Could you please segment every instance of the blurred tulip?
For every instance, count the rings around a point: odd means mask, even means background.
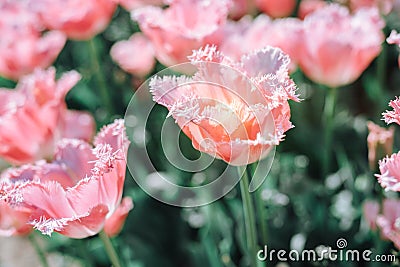
[[[226,21],[231,2],[226,0],[211,2],[207,0],[169,0],[170,5],[166,10],[159,7],[148,6],[132,11],[132,19],[137,20],[142,31],[151,41],[154,47],[157,59],[163,64],[167,66],[171,66],[180,63],[187,62],[187,58],[192,52],[192,50],[198,49],[206,43],[206,38],[218,30]]]
[[[140,77],[144,77],[152,71],[155,65],[154,50],[152,45],[150,41],[141,33],[135,33],[126,41],[120,41],[114,44],[110,52],[112,58],[121,68],[127,72]]]
[[[376,220],[377,225],[381,230],[382,237],[385,239],[388,239],[392,241],[399,250],[400,248],[400,229],[399,225],[400,215],[400,201],[396,199],[384,199],[383,203],[383,207],[382,214],[378,216],[377,221]]]
[[[65,136],[72,137],[78,137],[87,140],[91,139],[93,133],[94,125],[93,119],[88,115],[76,111],[72,113],[66,109],[66,105],[64,101],[65,96],[68,92],[79,80],[80,76],[77,72],[73,71],[66,73],[56,82],[55,77],[56,73],[54,67],[47,70],[36,70],[33,74],[23,77],[17,85],[14,91],[4,88],[0,88],[0,156],[12,164],[21,164],[31,162],[45,158],[51,158],[54,152],[54,145],[56,141]]]
[[[392,154],[390,157],[388,156],[382,160],[379,161],[379,166],[380,174],[376,174],[378,181],[383,188],[388,191],[400,191],[400,152],[396,153],[398,154]]]
[[[313,13],[313,12],[322,8],[328,5],[329,4],[325,1],[323,0],[302,0],[300,3],[298,12],[298,16],[300,19],[304,19],[307,15]]]
[[[43,33],[45,29],[41,24],[38,17],[34,12],[30,11],[28,5],[23,1],[1,1],[0,6],[0,76],[10,79],[17,80],[23,75],[30,73],[37,67],[46,68],[50,66],[63,48],[66,41],[66,37],[63,33],[56,31],[50,31]]]
[[[358,11],[353,15],[344,7],[335,4],[331,4],[324,8],[320,9],[306,17],[304,21],[302,44],[299,61],[300,67],[307,76],[315,82],[319,83],[332,87],[344,86],[353,82],[357,79],[369,65],[375,57],[379,55],[384,37],[382,31],[384,23],[376,9],[363,9]]]
[[[117,6],[117,2],[113,0],[87,0],[83,1],[79,0],[35,0],[33,3],[33,7],[37,10],[45,26],[50,29],[55,30],[59,30],[65,33],[70,39],[81,40],[87,40],[104,31],[110,22]]]
[[[111,219],[111,233],[116,234],[121,227],[126,214],[133,206],[127,197],[120,208],[125,175],[126,165],[125,158],[129,142],[127,141],[123,120],[116,120],[115,122],[105,127],[99,132],[94,141],[94,149],[87,143],[76,139],[64,139],[58,143],[54,162],[38,162],[34,165],[22,166],[31,172],[14,179],[8,179],[8,184],[12,184],[12,190],[4,190],[3,194],[12,207],[21,208],[25,207],[31,209],[30,224],[44,234],[49,235],[55,231],[72,238],[83,238],[94,235],[102,230],[107,220]],[[117,212],[117,218],[113,217],[113,212]]]
[[[393,108],[393,110],[391,111],[387,111],[382,114],[383,116],[384,121],[388,124],[392,123],[396,123],[400,125],[400,98],[396,97],[396,99],[389,102],[389,106]]]
[[[371,171],[374,170],[376,166],[378,158],[381,158],[392,153],[393,148],[394,136],[394,130],[393,126],[388,129],[383,128],[379,126],[372,122],[368,122],[368,127],[369,133],[367,138],[368,148],[368,158]]]
[[[375,201],[366,201],[363,205],[363,215],[371,230],[375,230],[377,226],[376,225],[376,221],[379,213],[380,207],[379,203],[378,203]]]
[[[268,47],[243,56],[240,62],[233,61],[216,50],[216,46],[208,46],[195,52],[190,58],[193,65],[198,66],[198,72],[191,78],[170,76],[158,77],[153,78],[150,83],[150,89],[156,102],[167,107],[169,111],[183,131],[192,141],[194,148],[223,160],[232,165],[246,165],[261,159],[267,155],[273,145],[278,145],[283,139],[285,132],[294,126],[290,122],[290,108],[288,104],[289,99],[299,101],[295,93],[297,87],[288,75],[289,57],[277,48]]]
[[[290,16],[293,12],[296,6],[296,0],[256,0],[255,2],[257,7],[263,12],[268,15],[274,18],[285,17]]]
[[[400,49],[400,32],[399,34],[396,30],[392,30],[389,36],[386,40],[388,44],[394,44],[398,46]],[[400,54],[398,58],[398,64],[400,69]]]
[[[379,10],[382,14],[387,15],[392,10],[394,2],[394,0],[349,0],[349,6],[352,11],[355,11],[364,8],[378,8]]]
[[[124,8],[129,11],[131,11],[138,8],[151,5],[156,6],[161,6],[164,4],[164,0],[118,0],[119,4]]]

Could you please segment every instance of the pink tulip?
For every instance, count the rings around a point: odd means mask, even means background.
[[[302,28],[301,21],[295,18],[289,18],[272,20],[268,17],[264,15],[260,15],[250,22],[245,18],[234,26],[227,24],[230,29],[225,34],[225,39],[222,41],[220,46],[223,53],[237,60],[241,59],[241,56],[254,50],[260,49],[268,45],[278,47],[284,52],[290,56],[291,64],[289,67],[290,71],[295,71],[299,55],[299,43],[301,40],[301,32]],[[241,46],[237,46],[239,42]]]
[[[306,17],[304,21],[303,34],[299,63],[301,68],[306,75],[315,82],[323,84],[331,87],[337,87],[349,84],[355,81],[369,65],[372,61],[381,52],[381,45],[384,38],[382,31],[384,24],[376,9],[364,9],[358,11],[352,16],[346,8],[335,4],[331,4],[324,8],[320,9]]]
[[[54,231],[72,238],[83,238],[97,234],[107,224],[111,234],[116,234],[122,226],[128,212],[132,207],[131,199],[127,198],[121,203],[122,194],[126,168],[125,158],[129,142],[127,140],[123,120],[116,120],[115,122],[103,128],[95,138],[93,148],[86,142],[75,139],[64,139],[58,143],[54,162],[39,162],[26,168],[32,172],[20,177],[11,186],[12,190],[5,190],[5,198],[12,207],[21,208],[25,207],[31,209],[29,223],[44,234],[49,235]]]
[[[377,226],[381,229],[382,238],[391,240],[399,250],[400,248],[400,224],[399,226],[400,220],[400,201],[396,199],[385,199],[383,203],[383,210],[381,215],[379,215],[376,221]]]
[[[394,2],[394,0],[350,0],[349,2],[350,8],[353,12],[354,11],[364,8],[378,8],[382,14],[388,15],[387,14],[392,10]]]
[[[268,15],[274,18],[285,17],[290,16],[293,12],[296,6],[296,0],[256,0],[255,2],[257,7],[263,12]]]
[[[70,39],[81,40],[86,40],[91,38],[105,30],[111,20],[117,5],[116,1],[112,0],[87,0],[83,1],[79,0],[35,0],[33,3],[33,7],[37,9],[43,22],[47,28],[64,32]]]
[[[379,162],[379,164],[380,174],[377,174],[378,181],[381,185],[381,186],[387,190],[396,191],[400,191],[400,152],[396,153],[398,154],[392,154],[390,157],[388,156]]]
[[[375,201],[366,201],[363,205],[363,213],[364,217],[370,228],[370,229],[375,230],[376,228],[376,221],[379,213],[380,207],[380,205]]]
[[[377,163],[377,158],[381,156],[388,155],[392,153],[394,138],[394,127],[387,129],[380,127],[372,122],[368,122],[368,127],[369,133],[367,138],[368,150],[368,157],[371,170],[374,169]]]
[[[115,211],[111,216],[111,217],[106,220],[104,227],[104,231],[108,236],[112,237],[118,235],[122,229],[129,212],[133,207],[133,203],[131,198],[129,197],[124,197],[121,201],[121,203]]]
[[[166,10],[159,7],[148,6],[133,11],[132,18],[138,21],[141,30],[151,41],[154,47],[157,59],[163,64],[167,66],[171,66],[180,63],[187,62],[187,58],[192,52],[192,50],[198,49],[206,43],[206,38],[215,32],[225,23],[227,16],[230,4],[229,0],[216,1],[212,2],[207,0],[170,0],[170,5]]]
[[[322,8],[328,5],[328,3],[323,0],[302,0],[300,3],[298,12],[298,16],[300,19],[304,19],[307,15],[313,13],[313,12]]]
[[[78,112],[67,112],[64,100],[65,96],[68,92],[77,82],[81,76],[76,72],[72,71],[65,74],[57,81],[55,79],[55,69],[51,68],[48,70],[36,70],[33,74],[22,77],[15,90],[0,88],[0,157],[1,157],[13,164],[21,164],[31,162],[45,158],[51,158],[54,152],[54,145],[56,141],[65,136],[82,138],[87,140],[91,138],[93,131],[94,120],[87,114],[83,114]]]
[[[43,33],[44,29],[39,20],[38,16],[34,13],[30,11],[26,3],[22,1],[1,1],[0,6],[0,76],[15,80],[17,80],[23,75],[30,73],[37,67],[46,68],[52,64],[62,49],[66,41],[66,36],[60,32],[56,31],[50,31]]]
[[[290,121],[290,108],[288,104],[289,99],[299,101],[295,93],[296,87],[294,83],[288,76],[289,57],[277,48],[268,47],[243,56],[241,61],[234,61],[216,50],[216,46],[208,46],[195,52],[190,58],[193,65],[198,66],[198,71],[192,78],[171,76],[157,77],[153,78],[150,83],[150,89],[156,102],[168,108],[169,111],[183,131],[192,141],[194,148],[223,160],[232,165],[245,165],[256,161],[266,156],[270,150],[271,146],[279,144],[283,139],[285,132],[293,127]]]
[[[396,30],[392,30],[389,36],[386,40],[388,44],[394,44],[398,46],[400,49],[400,32],[399,34]],[[398,64],[400,69],[400,54],[398,58]]]
[[[163,0],[118,0],[119,4],[124,8],[129,11],[131,11],[138,8],[150,5],[157,6],[162,6],[164,2]]]
[[[144,77],[152,71],[155,65],[154,50],[152,45],[150,41],[141,33],[136,33],[131,36],[129,40],[125,41],[120,41],[113,45],[110,52],[111,56],[115,62],[117,62],[120,67],[127,72],[140,77]]]
[[[400,100],[397,96],[396,99],[389,102],[389,106],[393,108],[393,110],[391,111],[387,111],[382,114],[383,116],[384,121],[388,124],[392,123],[396,123],[400,125]]]

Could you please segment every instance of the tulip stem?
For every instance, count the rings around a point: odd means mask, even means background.
[[[240,187],[243,207],[244,215],[244,220],[246,236],[247,247],[251,264],[250,266],[254,267],[257,266],[256,258],[257,256],[257,239],[256,224],[254,207],[249,190],[249,178],[245,167],[238,167],[238,173],[241,177],[240,182]]]
[[[97,86],[100,92],[100,96],[104,105],[105,105],[107,110],[109,114],[107,115],[113,115],[115,112],[111,97],[108,90],[102,69],[100,64],[101,60],[100,61],[98,50],[95,39],[93,37],[92,39],[88,41],[89,46],[91,63],[92,67],[92,74],[93,74],[95,79],[96,79]]]
[[[325,99],[324,111],[323,116],[325,128],[324,143],[325,153],[323,161],[323,174],[325,178],[330,170],[331,165],[332,143],[334,127],[334,116],[337,97],[337,88],[328,88]]]
[[[99,232],[99,236],[103,243],[107,254],[113,266],[114,267],[120,267],[122,266],[119,260],[119,258],[113,245],[110,239],[104,231]]]
[[[28,237],[30,241],[38,256],[42,266],[45,267],[49,267],[45,253],[37,241],[34,235],[34,233],[31,233]]]

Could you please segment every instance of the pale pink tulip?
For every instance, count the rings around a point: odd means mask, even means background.
[[[256,5],[261,11],[270,16],[274,18],[285,17],[290,16],[293,12],[296,6],[296,0],[255,0]]]
[[[192,141],[194,148],[223,160],[232,165],[245,165],[256,161],[266,156],[270,150],[271,146],[279,144],[283,139],[285,132],[293,127],[290,121],[290,108],[288,104],[289,99],[298,100],[295,92],[296,86],[288,75],[289,57],[278,48],[268,47],[243,56],[241,61],[234,61],[216,50],[216,46],[207,46],[204,48],[194,52],[190,59],[193,65],[198,67],[198,71],[192,78],[171,76],[157,77],[153,78],[150,83],[150,89],[156,102],[168,108],[170,113],[184,132]]]
[[[91,138],[94,123],[92,118],[88,115],[77,112],[71,113],[67,111],[64,99],[69,90],[75,85],[81,76],[76,72],[72,71],[65,74],[57,81],[55,79],[55,69],[51,68],[48,70],[36,70],[33,74],[22,77],[16,88],[12,90],[4,88],[0,88],[0,156],[12,164],[21,164],[31,162],[45,158],[51,158],[54,152],[54,146],[56,141],[65,136],[82,138],[87,140]]]
[[[124,197],[121,201],[121,203],[115,211],[111,216],[111,217],[106,220],[104,227],[104,231],[108,236],[112,237],[118,235],[122,229],[129,212],[133,207],[133,203],[131,198],[129,197]]]
[[[124,8],[129,11],[131,11],[138,8],[150,5],[157,6],[161,6],[164,4],[164,0],[118,0],[119,4]]]
[[[187,58],[192,52],[192,50],[198,49],[206,43],[206,38],[216,32],[226,21],[231,1],[226,0],[216,1],[212,2],[208,0],[170,0],[170,5],[166,10],[159,7],[148,6],[132,11],[132,19],[137,20],[142,31],[151,41],[153,45],[157,59],[163,64],[167,66],[171,66],[180,63],[187,62]]]
[[[123,119],[115,122],[103,128],[95,138],[93,148],[86,142],[75,139],[64,139],[58,143],[54,162],[39,162],[27,168],[31,170],[31,174],[14,181],[12,185],[12,190],[4,190],[6,193],[4,198],[14,207],[25,207],[31,209],[29,223],[44,234],[49,235],[54,231],[72,238],[83,238],[94,235],[103,229],[107,220],[111,220],[108,224],[112,234],[116,234],[117,230],[121,228],[126,217],[126,213],[133,207],[129,197],[121,203],[126,167],[125,158],[129,142],[126,137]],[[114,212],[118,213],[113,216]]]
[[[396,30],[392,30],[389,36],[386,40],[388,44],[394,44],[398,46],[400,49],[400,32],[399,34]],[[400,69],[400,54],[398,58],[398,64]]]
[[[383,116],[384,121],[388,124],[392,123],[396,123],[400,125],[400,100],[397,96],[396,99],[389,102],[389,106],[393,108],[393,110],[391,111],[387,111],[382,114]]]
[[[329,4],[325,1],[323,0],[302,0],[300,3],[298,11],[298,16],[300,19],[304,19],[307,15],[312,13],[315,11],[320,9],[324,7]]]
[[[127,72],[140,77],[144,77],[152,71],[155,65],[154,50],[152,45],[150,41],[141,33],[135,33],[128,40],[120,41],[114,44],[110,52],[112,58],[121,68]]]
[[[45,33],[37,15],[29,10],[27,3],[23,1],[9,1],[7,0],[0,3],[0,76],[10,79],[17,80],[23,75],[30,73],[37,67],[46,68],[50,66],[63,48],[66,41],[66,37],[63,33],[56,31],[49,31]]]
[[[370,229],[375,230],[376,228],[376,220],[377,220],[380,209],[380,204],[375,201],[366,201],[363,205],[363,214],[364,218],[368,224],[370,228]]]
[[[377,158],[391,154],[393,149],[394,135],[394,130],[393,126],[388,129],[383,128],[379,126],[372,122],[368,122],[368,127],[369,133],[367,138],[368,150],[368,156],[370,167],[371,169],[375,169],[377,162]]]
[[[324,8],[318,10],[306,17],[304,21],[303,34],[299,63],[302,70],[312,81],[332,87],[337,87],[346,85],[351,83],[358,79],[363,72],[377,55],[379,55],[384,37],[382,30],[384,23],[376,9],[362,9],[351,15],[347,8],[335,4],[331,4]]]
[[[79,0],[34,0],[32,4],[34,8],[38,11],[43,22],[47,28],[64,32],[70,39],[81,40],[87,40],[104,31],[110,22],[117,6],[117,2],[113,0],[87,0],[83,1]]]
[[[385,199],[383,202],[383,207],[382,214],[377,217],[376,224],[381,230],[382,237],[385,239],[388,239],[392,241],[399,250],[400,248],[400,201],[396,199]]]
[[[388,191],[390,190],[393,191],[400,191],[400,152],[396,153],[398,154],[392,154],[390,157],[388,156],[382,160],[379,161],[379,164],[380,174],[376,174],[376,176],[380,185]]]

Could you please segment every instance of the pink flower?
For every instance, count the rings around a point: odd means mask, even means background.
[[[150,41],[141,33],[136,33],[131,36],[129,40],[125,41],[120,41],[113,45],[110,52],[111,56],[115,62],[117,62],[120,67],[127,72],[140,77],[144,77],[152,71],[155,65],[154,50],[152,45]]]
[[[133,207],[133,203],[131,198],[129,197],[124,197],[121,201],[120,205],[118,207],[112,215],[106,221],[104,227],[104,231],[108,236],[112,237],[118,235],[122,229],[129,212]]]
[[[368,224],[370,228],[370,229],[375,230],[376,228],[376,222],[380,209],[380,204],[375,201],[366,201],[363,205],[363,213],[364,217]]]
[[[394,0],[350,0],[350,8],[353,12],[354,11],[364,8],[378,8],[382,14],[383,14],[387,15],[392,9],[393,8]]]
[[[138,21],[141,30],[151,41],[155,49],[155,53],[158,60],[163,64],[167,66],[171,66],[180,63],[187,62],[187,57],[191,54],[193,49],[198,49],[206,43],[206,38],[216,32],[219,27],[225,23],[227,16],[230,4],[228,0],[215,1],[213,2],[206,0],[171,0],[170,5],[166,10],[159,7],[148,6],[133,11],[132,18]]]
[[[384,24],[376,9],[360,10],[353,15],[344,7],[333,4],[318,10],[305,18],[303,32],[302,46],[299,63],[301,68],[306,75],[315,82],[323,84],[332,87],[337,87],[349,84],[355,81],[381,51],[381,44],[384,38],[382,31]]]
[[[323,0],[302,0],[300,3],[298,12],[298,16],[300,19],[304,19],[307,15],[313,13],[313,12],[322,8],[328,5],[328,3]]]
[[[367,138],[368,148],[368,157],[371,170],[375,168],[377,162],[377,158],[380,158],[381,156],[388,155],[392,153],[394,138],[394,129],[395,128],[391,127],[387,129],[380,127],[372,122],[368,122],[368,127],[369,133]]]
[[[388,192],[389,190],[394,191],[400,191],[400,152],[396,153],[398,154],[392,154],[390,157],[388,156],[382,160],[379,161],[379,164],[380,174],[376,174],[378,181],[384,189],[385,188]]]
[[[396,199],[385,199],[383,203],[383,210],[381,215],[379,215],[376,221],[377,226],[381,229],[381,233],[383,238],[391,240],[399,250],[400,248],[400,201]]]
[[[163,0],[118,0],[120,5],[129,11],[142,7],[150,5],[158,6],[162,6],[164,2]]]
[[[87,140],[92,137],[94,122],[91,116],[77,112],[67,112],[64,100],[66,94],[77,82],[81,76],[76,72],[72,71],[65,74],[57,81],[55,79],[55,69],[51,68],[48,70],[36,70],[33,74],[23,77],[17,85],[14,91],[0,87],[0,157],[1,157],[13,164],[21,164],[35,161],[35,160],[52,157],[54,150],[54,145],[56,141],[63,137],[79,137]]]
[[[241,59],[241,56],[254,50],[261,49],[268,45],[280,48],[284,52],[290,56],[291,64],[289,67],[290,71],[295,70],[299,55],[299,43],[301,40],[301,32],[302,28],[301,21],[295,18],[289,18],[272,20],[268,17],[264,15],[259,15],[252,22],[245,18],[234,25],[228,25],[230,29],[226,32],[225,37],[220,46],[223,53],[237,60]],[[241,45],[237,46],[239,42]]]
[[[12,190],[5,190],[7,193],[5,198],[9,204],[15,207],[25,207],[31,209],[29,223],[44,234],[50,235],[54,231],[73,238],[83,238],[97,234],[107,223],[110,234],[115,234],[121,229],[127,213],[132,207],[131,199],[127,198],[121,202],[126,166],[125,158],[129,142],[127,141],[123,120],[117,120],[112,124],[104,127],[94,139],[94,149],[86,142],[75,139],[64,139],[58,143],[54,162],[38,162],[34,165],[24,167],[32,173],[21,176],[12,183]]]
[[[256,5],[261,11],[270,16],[274,18],[285,17],[290,16],[293,12],[296,6],[296,0],[255,0]]]
[[[387,111],[382,114],[383,116],[383,120],[388,124],[392,123],[396,123],[400,125],[400,100],[397,96],[396,99],[389,102],[389,106],[393,108],[393,110],[391,111]]]
[[[400,49],[400,32],[399,34],[396,30],[392,30],[389,36],[386,40],[388,44],[394,44],[398,46]],[[400,69],[400,54],[398,58],[398,64]]]
[[[62,49],[66,41],[66,36],[60,32],[56,31],[50,31],[43,33],[44,29],[39,20],[36,14],[30,11],[26,3],[22,1],[1,1],[0,6],[0,76],[15,80],[18,80],[21,76],[32,72],[37,67],[46,68],[52,64]]]
[[[232,0],[232,4],[230,9],[229,12],[229,17],[236,20],[241,18],[247,14],[252,13],[253,13],[254,5],[253,0]]]
[[[110,0],[87,0],[83,1],[79,0],[35,0],[33,3],[33,7],[37,9],[43,22],[47,28],[64,32],[70,39],[83,40],[90,39],[99,33],[105,30],[111,20],[117,5],[116,1]]]
[[[243,56],[241,61],[234,61],[217,51],[215,46],[208,46],[195,52],[189,58],[194,66],[198,67],[198,71],[192,78],[171,76],[157,77],[153,78],[150,83],[150,89],[156,102],[168,108],[170,114],[176,121],[183,131],[192,141],[194,148],[223,160],[232,165],[245,165],[256,161],[266,156],[272,146],[280,143],[283,139],[285,132],[294,126],[290,122],[290,108],[288,104],[289,99],[299,101],[295,93],[296,87],[294,83],[288,76],[289,57],[277,48],[268,47]]]

